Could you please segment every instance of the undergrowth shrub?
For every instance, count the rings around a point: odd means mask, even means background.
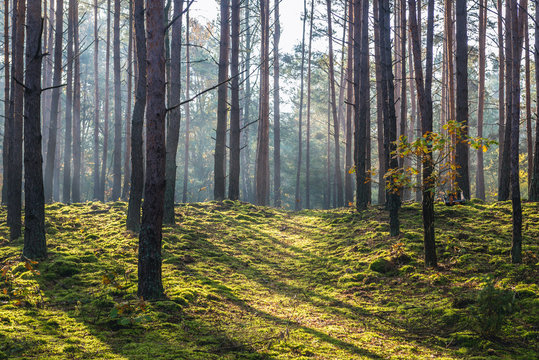
[[[514,312],[515,296],[513,291],[509,290],[497,289],[494,285],[492,281],[489,281],[485,287],[478,293],[476,305],[473,310],[473,314],[477,328],[480,334],[485,337],[493,337],[497,335],[506,321],[508,316]]]

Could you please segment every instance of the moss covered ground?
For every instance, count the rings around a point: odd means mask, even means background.
[[[421,214],[418,204],[405,205],[401,212],[402,236],[389,238],[386,212],[374,207],[361,214],[349,210],[290,212],[225,201],[177,206],[177,226],[163,228],[163,278],[167,299],[149,304],[136,298],[137,256],[137,237],[125,230],[126,203],[119,202],[108,204],[94,203],[66,206],[57,203],[47,206],[48,259],[38,264],[21,261],[22,240],[8,243],[4,208],[0,213],[0,359],[406,359],[534,359],[539,357],[539,206],[524,203],[524,263],[518,266],[510,264],[511,214],[510,203],[485,204],[477,201],[460,207],[437,206],[436,233],[440,267],[434,270],[423,267]]]

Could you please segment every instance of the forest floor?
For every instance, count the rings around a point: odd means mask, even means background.
[[[23,241],[8,242],[4,208],[0,213],[0,359],[429,359],[535,359],[539,357],[539,205],[524,203],[524,263],[518,266],[510,263],[511,229],[511,203],[484,204],[476,200],[465,206],[445,207],[437,205],[436,231],[440,268],[424,269],[420,205],[405,205],[400,212],[402,236],[389,238],[387,213],[374,207],[361,214],[349,210],[291,212],[226,201],[177,206],[177,226],[163,228],[163,279],[167,299],[149,304],[136,298],[137,259],[137,236],[124,230],[126,203],[65,205],[55,204],[47,206],[48,259],[38,264],[19,262]]]

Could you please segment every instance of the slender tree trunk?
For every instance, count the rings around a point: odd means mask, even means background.
[[[324,195],[324,206],[327,210],[331,208],[332,195],[332,191],[333,187],[331,176],[331,166],[332,168],[331,159],[331,100],[330,96],[331,92],[331,85],[330,78],[328,75],[328,85],[327,92],[328,90],[327,113],[327,147],[326,151],[327,159],[326,164],[327,168],[326,181],[326,192]]]
[[[275,0],[274,3],[275,28],[274,35],[274,201],[275,207],[281,207],[281,150],[280,117],[280,69],[279,48],[281,32],[279,8],[279,0]]]
[[[444,5],[445,10],[444,12],[444,16],[446,40],[446,58],[447,74],[446,74],[448,86],[447,90],[448,94],[448,107],[447,116],[450,121],[456,121],[455,106],[455,72],[454,68],[455,62],[454,63],[455,57],[453,48],[455,35],[453,9],[454,0],[445,0]],[[455,153],[455,146],[456,139],[454,134],[450,136],[453,150],[451,151],[450,160],[451,164],[456,164]],[[453,178],[451,180],[451,190],[455,190],[455,186]],[[419,26],[421,26],[421,22],[419,22]]]
[[[41,16],[41,1],[29,1],[27,12],[28,16],[26,24],[27,28],[26,47],[27,45],[24,107],[25,111],[24,122],[24,154],[25,176],[25,227],[23,256],[30,259],[44,259],[47,255],[45,232],[45,220],[44,197],[41,136],[41,89],[42,55],[41,49],[43,20]]]
[[[337,113],[336,91],[335,86],[334,60],[333,43],[332,15],[331,0],[326,0],[327,7],[328,21],[329,47],[329,66],[330,88],[331,104],[333,120],[333,125],[335,149],[335,173],[334,173],[336,189],[336,196],[337,206],[341,208],[344,204],[343,191],[343,184],[340,159],[340,130],[339,119]]]
[[[42,132],[43,136],[42,141],[42,153],[45,154],[48,141],[50,123],[51,113],[51,102],[52,98],[51,91],[48,91],[43,94],[42,102],[43,100],[44,113],[42,127]],[[54,0],[50,0],[49,10],[48,30],[47,53],[52,54],[54,53],[54,35],[55,37],[54,24],[55,13],[54,6]],[[50,88],[53,84],[53,59],[51,55],[44,58],[44,88]],[[47,11],[46,7],[43,11]]]
[[[483,138],[483,132],[484,108],[485,98],[485,68],[486,56],[485,52],[487,21],[487,15],[486,0],[480,0],[479,9],[479,83],[478,106],[478,137]],[[477,152],[477,165],[476,188],[476,197],[485,201],[484,167],[483,150],[479,149]]]
[[[520,77],[522,50],[527,12],[527,0],[510,0],[511,14],[512,54],[513,59],[512,64],[512,72],[511,93],[512,97],[511,136],[511,189],[512,211],[512,222],[513,226],[512,237],[512,245],[511,254],[513,263],[522,263],[522,210],[520,194],[519,161],[519,135],[520,113],[520,99],[521,95],[520,86]]]
[[[409,0],[409,9],[410,31],[412,39],[415,76],[420,108],[422,133],[427,134],[432,132],[432,98],[431,93],[432,75],[433,53],[434,9],[434,0],[429,0],[428,9],[427,42],[426,50],[427,52],[426,61],[425,82],[423,82],[423,77],[420,36],[416,14],[416,0]],[[429,267],[437,267],[437,262],[434,225],[434,197],[432,189],[434,185],[433,172],[433,162],[431,150],[429,145],[429,150],[423,159],[423,177],[422,181],[423,197],[422,210],[424,233],[425,265]]]
[[[244,93],[244,103],[242,125],[244,128],[241,132],[244,150],[240,154],[242,161],[241,171],[243,186],[243,194],[245,201],[253,201],[252,179],[251,174],[251,150],[249,138],[249,126],[246,126],[250,123],[251,89],[251,80],[250,76],[251,62],[251,51],[245,51],[245,69],[246,75],[244,75],[245,88]],[[250,1],[247,0],[245,8],[245,49],[251,49],[252,40],[250,22]]]
[[[410,73],[409,83],[410,89],[411,119],[411,125],[410,129],[409,138],[412,139],[418,132],[421,133],[421,127],[417,111],[416,88],[414,82],[414,72],[412,50],[412,40],[411,35],[408,39],[408,49],[409,57],[408,57]],[[421,162],[418,158],[416,164],[416,168],[418,172],[416,176],[416,183],[419,184],[421,183]],[[415,196],[415,202],[422,202],[422,193],[420,188],[417,188]]]
[[[164,294],[163,289],[161,271],[162,258],[161,253],[165,182],[165,120],[166,116],[165,95],[165,86],[164,21],[164,7],[163,0],[152,0],[147,3],[146,11],[147,31],[147,97],[147,119],[146,176],[142,223],[139,240],[138,279],[138,295],[146,300],[151,300],[162,298]],[[139,76],[144,77],[142,72]]]
[[[303,143],[302,145],[303,132],[302,128],[303,124],[302,120],[303,114],[304,89],[305,55],[305,43],[306,23],[308,14],[307,11],[307,0],[304,0],[304,11],[302,39],[301,73],[300,78],[300,104],[299,108],[298,137],[298,158],[296,170],[295,205],[296,212],[302,208],[302,203],[300,193],[301,165],[302,167],[302,157]]]
[[[262,32],[261,37],[261,48],[260,91],[259,121],[257,146],[256,175],[256,201],[258,205],[264,206],[269,204],[270,185],[269,182],[270,177],[269,154],[269,59],[269,29],[270,31],[269,18],[270,13],[269,6],[269,0],[260,0],[261,28]]]
[[[505,32],[506,36],[505,47],[505,89],[506,87],[505,95],[506,117],[503,138],[504,136],[502,151],[499,155],[502,157],[501,164],[499,171],[501,175],[499,179],[498,200],[501,201],[505,201],[509,199],[510,195],[510,176],[506,175],[511,173],[511,143],[512,121],[511,117],[513,116],[512,107],[512,78],[513,56],[512,52],[513,46],[513,40],[511,34],[511,21],[510,0],[507,0],[505,7]]]
[[[468,47],[467,24],[467,0],[456,0],[456,51],[457,95],[456,99],[457,103],[456,121],[464,126],[462,136],[467,137],[468,133],[468,118],[469,114],[468,105]],[[470,199],[469,164],[469,148],[468,144],[460,139],[457,139],[456,149],[457,181],[458,188],[462,191],[464,198]]]
[[[12,93],[11,93],[9,121],[8,170],[7,192],[8,198],[7,223],[10,229],[10,239],[16,239],[21,236],[22,226],[21,214],[22,208],[22,167],[23,155],[22,151],[23,143],[23,113],[24,89],[21,85],[16,83],[16,81],[22,82],[24,79],[24,47],[26,3],[22,0],[18,0],[17,5],[13,7],[12,48],[12,72],[13,78],[17,80],[12,82]]]
[[[222,200],[225,198],[226,180],[226,141],[228,104],[227,101],[228,84],[223,84],[228,78],[230,29],[229,0],[221,0],[221,21],[219,71],[219,83],[222,84],[218,89],[218,102],[217,119],[216,140],[214,170],[214,200]]]
[[[101,202],[105,200],[107,172],[108,150],[109,126],[109,118],[110,114],[109,110],[110,96],[110,48],[111,8],[111,0],[107,0],[107,19],[106,42],[105,78],[105,95],[104,114],[103,137],[103,155],[101,172],[100,197]]]
[[[62,201],[68,205],[71,201],[71,162],[72,158],[73,110],[73,77],[74,55],[73,45],[74,31],[74,8],[76,5],[76,0],[69,0],[68,7],[67,58],[67,78],[65,127],[63,169],[63,192]]]
[[[401,86],[400,101],[400,136],[407,136],[408,134],[407,100],[406,61],[407,29],[406,4],[406,0],[400,0],[400,43],[400,82]],[[410,191],[407,187],[402,190],[402,199],[407,200],[410,196]],[[401,165],[405,168],[409,168],[410,164],[409,158],[404,158]]]
[[[384,116],[385,140],[385,146],[387,154],[390,158],[386,160],[388,164],[388,169],[395,169],[399,166],[398,161],[395,157],[390,155],[396,151],[397,129],[397,120],[395,112],[395,106],[391,51],[390,28],[390,9],[388,0],[382,0],[379,4],[379,14],[381,57],[382,90],[384,101],[383,112]],[[389,191],[387,195],[388,204],[387,205],[390,214],[390,236],[397,236],[400,232],[400,227],[398,213],[401,201],[399,192],[394,191]],[[364,39],[368,45],[368,39]],[[366,25],[364,30],[367,31]],[[365,102],[369,101],[366,98]],[[394,180],[389,179],[390,182]]]
[[[346,77],[347,83],[347,97],[346,118],[346,137],[345,160],[345,202],[347,206],[354,201],[353,179],[351,171],[353,165],[352,150],[352,119],[354,112],[354,108],[352,105],[354,102],[354,87],[353,83],[354,79],[354,61],[353,57],[354,43],[354,14],[353,1],[348,1],[348,33],[347,56],[347,73]]]
[[[183,203],[187,203],[188,177],[190,150],[190,103],[185,103],[185,140],[184,163],[183,191],[182,195],[182,199]],[[190,14],[188,8],[186,15],[186,90],[185,88],[186,96],[185,96],[188,100],[190,97],[190,84],[191,80],[190,76]]]
[[[72,194],[72,201],[78,204],[81,200],[81,168],[82,164],[81,143],[81,96],[80,59],[79,28],[79,21],[78,2],[76,2],[74,9],[74,32],[73,36],[74,46],[74,81],[73,104],[73,161]]]
[[[94,163],[93,178],[94,183],[93,194],[94,199],[101,199],[100,179],[99,168],[99,138],[100,116],[100,102],[99,79],[99,50],[98,15],[98,0],[94,0],[94,92],[94,101],[95,105],[94,110],[94,150],[93,159]]]
[[[505,61],[504,46],[503,27],[502,0],[497,0],[497,17],[498,43],[499,47],[498,50],[499,55],[498,57],[499,75],[498,79],[499,83],[498,88],[498,116],[499,120],[498,137],[499,146],[498,167],[498,181],[499,189],[501,189],[504,174],[502,172],[503,147],[505,128],[505,105],[504,101],[505,97]]]
[[[171,53],[170,76],[170,91],[169,102],[170,106],[176,106],[171,112],[168,119],[166,149],[167,154],[166,159],[166,183],[164,213],[164,223],[169,224],[175,224],[175,219],[174,208],[176,188],[177,156],[179,137],[181,114],[181,107],[177,106],[181,99],[181,46],[182,24],[183,0],[174,0],[174,11],[173,18],[177,19],[172,25],[172,40]]]
[[[114,0],[114,15],[113,38],[113,48],[114,86],[114,140],[113,163],[113,179],[112,200],[115,201],[121,198],[121,181],[122,171],[121,167],[122,161],[122,132],[121,81],[120,36],[120,26],[121,0]]]
[[[311,0],[310,25],[308,53],[307,87],[307,111],[306,134],[306,167],[305,190],[306,194],[305,201],[305,206],[308,210],[311,206],[310,201],[310,195],[311,191],[310,184],[310,171],[311,159],[310,154],[311,122],[311,98],[312,86],[311,82],[312,76],[312,44],[313,36],[314,14],[314,0]]]
[[[534,161],[532,169],[533,173],[532,178],[530,189],[530,193],[529,200],[535,202],[539,201],[539,116],[537,116],[536,123],[535,152],[533,157]],[[539,23],[537,20],[535,23],[535,38],[534,57],[536,66],[539,64]],[[535,6],[535,20],[539,19],[539,5],[536,1]],[[536,68],[535,75],[536,87],[539,87],[539,72]],[[537,95],[536,103],[539,107],[539,91],[536,91],[536,97]]]
[[[530,58],[529,51],[530,47],[529,43],[528,16],[525,16],[525,28],[524,32],[525,42],[525,84],[526,116],[526,125],[527,145],[528,167],[528,190],[531,183],[533,170],[533,143],[531,111],[531,85],[530,62]]]
[[[381,61],[380,46],[375,46],[375,66],[376,88],[377,114],[377,129],[378,151],[379,168],[378,187],[378,204],[381,205],[386,203],[386,196],[385,175],[387,171],[387,155],[384,143],[384,138],[383,107],[382,81],[381,68]],[[375,44],[380,44],[379,4],[379,0],[373,0],[374,35]]]
[[[241,137],[240,126],[240,102],[239,65],[240,41],[240,0],[232,0],[231,7],[231,78],[232,76],[231,85],[230,136],[229,140],[230,152],[230,167],[228,197],[232,200],[238,200],[240,191],[240,143]]]
[[[122,193],[122,200],[127,201],[130,190],[131,170],[131,130],[132,108],[132,100],[133,58],[133,3],[129,1],[129,36],[128,45],[127,68],[127,98],[125,124],[125,139],[124,162],[124,179]]]
[[[126,225],[127,229],[135,232],[140,229],[140,224],[141,206],[144,182],[143,149],[143,130],[145,114],[147,86],[145,73],[147,73],[146,58],[146,35],[144,17],[145,10],[144,5],[144,0],[134,0],[133,4],[135,33],[136,39],[135,43],[136,49],[136,72],[138,76],[136,78],[136,93],[132,121],[132,150],[131,163],[132,167],[130,192]]]
[[[10,98],[10,78],[9,37],[9,15],[9,0],[4,0],[4,71],[5,75],[4,86],[4,126],[3,149],[3,165],[2,169],[3,171],[2,194],[2,204],[7,204],[7,193],[8,159],[9,139],[8,135],[10,130],[9,127],[9,106],[8,102]]]

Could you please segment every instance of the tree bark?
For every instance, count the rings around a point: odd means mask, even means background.
[[[65,115],[65,127],[63,169],[63,175],[62,200],[65,204],[69,204],[71,201],[71,171],[72,151],[73,119],[73,77],[74,55],[73,45],[74,31],[74,22],[79,20],[74,20],[74,8],[76,5],[76,0],[69,0],[68,7],[68,21],[67,44],[67,79]]]
[[[423,74],[421,54],[421,47],[418,23],[416,17],[416,0],[409,0],[409,11],[410,31],[412,40],[415,76],[420,108],[422,134],[428,134],[432,132],[432,102],[431,87],[432,81],[434,14],[434,0],[429,0],[428,7],[428,14],[425,82],[423,82]],[[437,267],[437,262],[434,224],[434,195],[432,189],[434,185],[433,172],[433,162],[431,150],[429,145],[429,151],[425,154],[423,170],[422,186],[423,194],[422,211],[424,231],[424,239],[425,265],[429,267]]]
[[[352,104],[354,103],[354,67],[353,51],[354,49],[354,14],[353,1],[348,1],[348,23],[347,66],[347,73],[346,77],[347,83],[347,101],[348,103],[346,107],[346,137],[345,160],[345,205],[351,204],[354,200],[353,178],[350,169],[351,171],[353,165],[352,150],[352,119],[354,112],[354,108]]]
[[[510,195],[510,176],[506,175],[511,173],[511,143],[512,121],[511,117],[513,116],[512,107],[512,72],[513,56],[512,52],[513,44],[513,40],[511,34],[511,19],[510,0],[507,0],[505,7],[505,32],[506,36],[505,47],[506,54],[505,55],[505,107],[506,105],[505,111],[506,117],[503,138],[504,136],[502,151],[499,155],[502,157],[501,162],[498,195],[498,201],[505,201],[509,199]]]
[[[99,44],[98,21],[98,0],[94,0],[94,101],[95,105],[94,110],[94,135],[93,133],[94,149],[93,159],[94,163],[93,178],[94,183],[93,190],[93,195],[94,199],[100,199],[102,191],[100,190],[99,157],[99,138],[100,116],[100,102],[99,79]]]
[[[113,179],[112,200],[117,202],[121,197],[121,181],[122,171],[121,167],[122,161],[122,106],[121,102],[122,98],[121,93],[121,75],[120,40],[120,26],[121,0],[114,0],[114,14],[113,37],[113,48],[114,86],[114,140],[113,163]]]
[[[41,16],[41,1],[28,1],[28,11],[26,44],[27,48],[26,59],[26,68],[24,106],[25,111],[24,122],[24,148],[25,186],[25,228],[23,254],[26,258],[35,260],[45,258],[47,254],[45,232],[45,210],[44,206],[45,200],[43,182],[43,162],[41,140],[41,102],[42,42],[42,34],[43,20]]]
[[[240,97],[239,93],[240,89],[239,80],[240,20],[240,0],[232,0],[231,7],[231,64],[230,69],[232,78],[231,83],[230,138],[229,137],[230,155],[230,168],[229,181],[228,198],[232,200],[238,200],[240,189],[240,125]]]
[[[256,202],[258,205],[265,206],[269,204],[269,200],[270,186],[269,181],[270,177],[269,154],[269,63],[269,29],[270,31],[269,18],[270,13],[269,6],[269,0],[260,0],[261,32],[261,53],[260,84],[260,96],[259,117],[258,138],[257,142],[256,177]]]
[[[485,64],[486,60],[485,47],[486,43],[487,15],[486,0],[480,0],[479,9],[479,82],[478,105],[478,137],[483,138],[483,132],[484,108],[485,98]],[[477,165],[476,188],[476,197],[482,200],[485,200],[484,168],[483,149],[479,149],[477,152]]]
[[[456,85],[457,95],[456,100],[457,106],[456,121],[464,126],[462,135],[465,139],[468,135],[468,118],[469,114],[468,105],[468,47],[467,24],[467,0],[456,0],[456,66],[457,80]],[[457,180],[457,186],[462,192],[465,199],[470,199],[469,164],[469,148],[468,144],[460,139],[457,139],[456,150]]]
[[[181,108],[178,106],[171,111],[168,119],[166,148],[166,183],[164,213],[164,223],[169,224],[175,224],[175,219],[174,207],[176,190],[177,154],[179,137],[181,114]],[[170,97],[169,105],[174,106],[180,103],[181,97],[181,54],[182,16],[184,0],[174,0],[174,11],[173,18],[177,19],[172,26],[172,36],[170,74]]]
[[[185,139],[184,162],[184,166],[183,189],[182,198],[183,204],[187,202],[188,181],[189,175],[188,169],[189,171],[190,145],[190,103],[185,103]],[[191,83],[190,74],[190,16],[189,9],[187,9],[186,18],[186,87],[185,91],[187,100],[190,98],[190,81]]]
[[[533,173],[532,178],[530,189],[530,200],[535,202],[539,201],[539,116],[536,121],[535,148],[534,161],[532,169]],[[536,67],[539,63],[539,23],[537,20],[535,23],[535,43],[534,56]],[[536,1],[535,12],[535,20],[539,19],[539,7]],[[536,86],[539,86],[539,71],[535,70],[535,76]],[[536,91],[537,98],[536,103],[539,104],[539,91]]]
[[[136,42],[136,66],[138,75],[136,79],[136,93],[132,121],[132,146],[131,163],[132,167],[130,192],[126,225],[127,229],[133,231],[139,231],[140,227],[141,204],[144,184],[143,147],[143,130],[145,114],[147,86],[145,73],[147,72],[146,59],[146,39],[144,17],[144,0],[134,0],[134,19]]]
[[[311,136],[311,98],[312,86],[311,82],[312,78],[312,44],[313,36],[314,14],[314,0],[311,0],[309,43],[308,48],[308,54],[307,85],[307,108],[306,131],[306,158],[305,181],[305,191],[306,195],[305,200],[305,207],[309,210],[311,206],[310,201],[310,195],[311,191],[310,184],[310,169],[311,163],[310,150],[311,142],[310,144]]]
[[[243,186],[243,196],[245,201],[253,202],[254,201],[251,171],[251,150],[249,138],[250,129],[248,125],[241,133],[244,150],[240,154],[242,161],[241,170]],[[244,106],[243,111],[242,126],[245,126],[250,123],[250,119],[251,95],[252,97],[250,70],[251,68],[251,51],[246,51],[245,58],[245,67],[246,75],[244,75],[244,80],[245,84],[244,91]],[[245,10],[245,49],[251,49],[252,43],[252,39],[250,21],[250,0],[247,0]]]
[[[124,178],[122,192],[122,200],[126,201],[130,192],[131,168],[131,130],[132,108],[132,100],[133,58],[133,3],[129,1],[129,19],[128,23],[129,29],[128,52],[127,61],[127,96],[125,124],[125,139],[124,162]]]
[[[145,191],[141,229],[139,237],[138,281],[138,295],[146,300],[160,299],[164,296],[161,270],[162,258],[161,253],[165,182],[165,158],[166,154],[165,141],[165,119],[166,115],[165,92],[164,19],[164,7],[163,0],[152,0],[147,3],[146,11],[147,33],[147,51],[146,55],[147,65],[147,123],[146,170]],[[138,75],[144,78],[144,72]]]
[[[12,48],[12,72],[13,78],[17,80],[11,82],[12,90],[10,102],[10,107],[9,122],[8,169],[7,173],[8,177],[7,187],[8,197],[7,222],[10,230],[10,239],[14,240],[21,236],[21,228],[22,222],[21,218],[22,204],[22,170],[23,154],[22,150],[23,144],[23,113],[24,89],[21,85],[16,83],[16,81],[22,82],[24,79],[24,45],[26,4],[24,0],[17,0],[17,5],[13,7]]]
[[[498,57],[499,75],[498,79],[499,83],[498,88],[498,116],[499,120],[498,137],[499,147],[498,154],[499,152],[498,161],[498,185],[501,190],[503,178],[502,171],[503,147],[505,128],[505,106],[504,102],[505,96],[505,61],[504,46],[503,27],[502,0],[497,0],[497,15],[498,45],[499,46],[498,51],[499,55]]]
[[[511,93],[512,97],[511,136],[511,189],[512,211],[512,225],[513,223],[511,256],[513,263],[522,263],[522,210],[520,194],[519,163],[519,135],[520,113],[520,72],[521,66],[522,50],[527,12],[527,0],[510,0],[511,15],[512,55],[512,72]]]
[[[383,104],[381,64],[380,46],[375,46],[375,69],[376,85],[377,117],[377,130],[378,152],[379,167],[378,188],[378,204],[381,205],[386,203],[386,187],[385,185],[386,181],[384,177],[387,171],[386,151],[384,143],[384,137],[383,108]],[[375,44],[380,44],[379,6],[379,0],[373,0],[374,33]]]
[[[73,104],[73,160],[72,193],[72,201],[78,204],[81,200],[81,168],[82,164],[81,141],[81,80],[80,75],[81,71],[80,66],[79,19],[78,5],[77,1],[74,8],[74,32],[73,36],[74,48],[74,81]]]
[[[221,17],[219,70],[218,80],[220,85],[218,89],[218,102],[217,117],[216,140],[214,170],[214,200],[223,200],[225,197],[226,181],[226,141],[228,104],[227,99],[228,86],[225,82],[228,78],[229,56],[230,26],[229,6],[230,0],[221,0]]]
[[[7,204],[7,193],[8,159],[9,139],[8,135],[10,130],[9,127],[9,105],[7,102],[10,98],[10,78],[9,37],[9,16],[5,15],[4,18],[4,72],[5,76],[4,85],[4,97],[5,101],[4,106],[4,126],[3,149],[3,163],[2,197],[2,203],[3,205]],[[9,14],[9,0],[4,0],[4,14]]]
[[[332,17],[331,0],[326,0],[327,7],[328,23],[329,47],[329,68],[331,105],[333,120],[333,125],[335,153],[334,165],[335,171],[334,175],[335,181],[337,206],[341,208],[344,204],[343,191],[343,184],[340,157],[340,131],[339,118],[337,114],[337,106],[336,97],[335,80],[334,61],[333,40]]]
[[[280,67],[279,48],[281,32],[279,8],[279,0],[275,0],[274,3],[275,28],[274,35],[274,204],[277,208],[281,207],[281,140],[280,117]]]
[[[395,169],[399,166],[397,158],[389,154],[396,152],[397,128],[397,118],[395,112],[394,87],[393,80],[391,50],[390,29],[390,9],[388,0],[382,0],[379,4],[379,11],[381,58],[382,91],[384,103],[383,102],[384,127],[385,131],[384,136],[384,140],[386,151],[386,162],[388,165],[387,169]],[[398,213],[401,204],[400,195],[400,191],[389,191],[387,195],[387,205],[390,217],[390,236],[397,236],[400,232],[400,227]],[[368,98],[364,101],[367,103],[369,95],[365,95]],[[368,48],[368,39],[365,39]],[[390,179],[388,181],[392,182],[394,180]]]
[[[106,188],[107,172],[108,150],[109,128],[109,118],[110,114],[109,110],[110,98],[110,48],[111,8],[111,0],[107,0],[107,19],[106,42],[105,78],[105,95],[104,114],[103,137],[103,155],[101,172],[100,197],[101,202],[106,200]]]
[[[296,176],[295,199],[295,210],[297,211],[302,208],[302,204],[300,192],[301,169],[302,165],[303,135],[303,110],[304,92],[305,52],[305,43],[306,23],[308,14],[307,11],[307,0],[304,0],[304,11],[302,39],[302,53],[300,83],[300,104],[299,109],[298,132],[298,159],[296,167]]]
[[[526,108],[525,106],[526,114],[526,129],[527,145],[528,167],[528,174],[527,178],[528,186],[528,190],[531,183],[533,170],[533,145],[531,103],[531,85],[530,62],[530,58],[529,51],[530,47],[529,43],[528,16],[525,16],[525,28],[524,32],[525,42],[525,91]]]

